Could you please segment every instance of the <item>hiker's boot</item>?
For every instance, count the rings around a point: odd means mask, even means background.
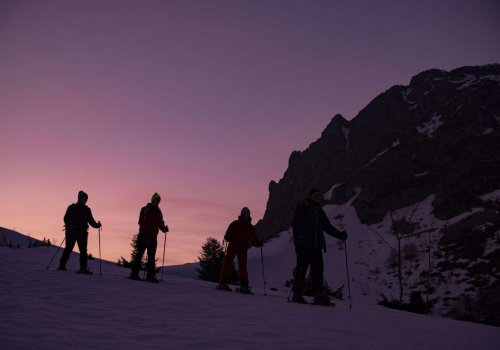
[[[316,305],[327,306],[331,306],[332,304],[328,295],[323,294],[319,294],[314,297],[314,304]]]
[[[232,289],[225,283],[219,283],[217,287],[215,288],[217,289],[225,291],[232,291]]]
[[[298,293],[294,293],[292,297],[292,302],[297,303],[303,304],[307,304],[307,302],[303,297],[302,295]]]

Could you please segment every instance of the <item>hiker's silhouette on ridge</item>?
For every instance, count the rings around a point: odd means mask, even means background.
[[[230,290],[230,288],[227,284],[235,255],[238,259],[238,269],[240,280],[240,291],[243,293],[251,293],[249,286],[247,267],[247,251],[252,246],[259,247],[263,247],[263,242],[258,239],[255,228],[251,223],[252,219],[250,215],[250,210],[245,206],[241,211],[241,213],[237,220],[233,221],[229,226],[223,239],[230,243],[228,243],[227,251],[224,257],[219,283],[218,289],[226,290]]]
[[[159,282],[155,275],[155,260],[157,245],[157,236],[160,230],[165,234],[169,231],[168,226],[166,226],[163,219],[163,215],[159,207],[159,205],[161,198],[158,193],[154,193],[151,199],[151,202],[141,209],[138,222],[139,226],[139,232],[137,240],[137,253],[131,265],[131,273],[130,278],[136,280],[140,279],[139,274],[142,258],[145,251],[147,250],[148,257],[147,268],[147,280],[154,283]]]
[[[68,207],[64,217],[65,229],[66,245],[60,261],[58,270],[66,271],[66,264],[75,245],[75,242],[77,244],[80,252],[80,266],[79,273],[91,274],[87,267],[87,263],[88,257],[87,253],[88,233],[89,225],[95,228],[99,228],[102,226],[100,222],[96,222],[93,217],[91,210],[86,204],[89,196],[84,192],[79,190],[77,203],[72,204]]]
[[[339,231],[333,226],[322,208],[324,201],[323,196],[318,189],[313,189],[307,198],[297,206],[294,213],[292,225],[294,242],[296,255],[296,266],[294,272],[293,296],[292,301],[299,303],[306,303],[302,294],[305,287],[305,278],[307,270],[310,266],[310,272],[315,294],[314,303],[322,305],[331,305],[329,298],[325,293],[323,274],[324,270],[323,259],[323,250],[326,251],[325,232],[332,236],[342,240],[348,239],[346,231]]]

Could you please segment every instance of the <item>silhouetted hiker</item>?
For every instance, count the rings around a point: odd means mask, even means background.
[[[325,293],[323,274],[324,268],[322,250],[326,251],[326,244],[324,234],[325,230],[331,236],[344,240],[348,238],[346,231],[340,231],[333,227],[322,208],[324,201],[323,195],[318,190],[312,189],[309,196],[295,208],[292,225],[294,242],[297,261],[294,275],[293,296],[292,301],[299,303],[306,303],[302,294],[305,287],[305,276],[308,268],[310,265],[310,272],[315,294],[314,303],[322,305],[331,305],[329,298]]]
[[[155,276],[155,259],[157,244],[157,236],[160,230],[166,234],[168,231],[168,226],[165,225],[159,205],[161,198],[158,193],[154,193],[151,199],[151,202],[141,209],[139,219],[139,232],[137,242],[137,253],[131,266],[132,270],[130,278],[136,280],[140,279],[139,274],[142,257],[147,248],[148,259],[147,266],[147,280],[154,283],[159,283]]]
[[[75,245],[77,242],[80,253],[80,269],[78,272],[85,274],[93,274],[87,268],[87,257],[88,229],[89,225],[95,228],[102,227],[101,223],[94,220],[91,210],[86,204],[88,196],[85,192],[79,191],[78,196],[78,200],[76,204],[72,204],[68,207],[64,217],[65,229],[66,245],[60,261],[58,270],[66,271],[66,264]]]
[[[231,290],[227,283],[232,267],[233,260],[237,255],[238,261],[240,284],[240,292],[247,294],[251,292],[249,285],[247,267],[247,250],[252,246],[259,247],[263,247],[263,242],[258,239],[255,228],[251,223],[252,219],[250,215],[250,210],[245,206],[241,211],[241,215],[234,221],[230,224],[224,237],[224,238],[228,243],[227,251],[224,258],[219,281],[218,289],[226,290],[230,291]]]

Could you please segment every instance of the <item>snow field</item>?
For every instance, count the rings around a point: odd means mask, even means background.
[[[77,254],[73,254],[68,265],[69,272],[56,271],[54,267],[47,271],[45,267],[55,251],[53,246],[29,249],[16,249],[0,248],[0,316],[0,343],[3,349],[105,349],[167,348],[212,349],[231,349],[235,348],[254,349],[341,349],[493,349],[500,340],[500,329],[487,326],[401,312],[376,306],[355,305],[352,310],[342,301],[334,308],[286,303],[286,293],[269,291],[264,297],[260,288],[256,288],[253,296],[214,290],[216,284],[164,274],[164,283],[153,284],[125,279],[129,271],[109,263],[103,264],[103,275],[84,276],[71,272],[77,268]],[[93,271],[98,271],[98,262],[91,261]]]

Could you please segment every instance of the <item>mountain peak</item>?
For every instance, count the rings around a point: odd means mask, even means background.
[[[423,83],[436,79],[444,78],[448,73],[448,72],[443,70],[437,69],[429,69],[418,74],[413,77],[412,78],[410,82],[410,86],[417,86]]]

